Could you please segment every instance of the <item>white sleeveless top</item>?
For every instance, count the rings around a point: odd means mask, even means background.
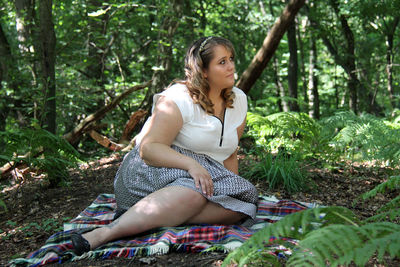
[[[237,129],[245,119],[247,111],[247,99],[245,94],[239,88],[233,87],[233,91],[235,95],[233,104],[233,108],[226,108],[223,122],[215,116],[206,113],[199,104],[194,104],[186,86],[182,84],[175,84],[170,87],[161,93],[154,95],[153,100],[153,111],[159,97],[164,96],[173,101],[178,107],[182,116],[183,121],[183,125],[181,129],[173,142],[174,145],[190,150],[194,152],[207,155],[214,159],[222,164],[224,160],[228,158],[237,148],[239,140],[238,141]],[[136,143],[140,144],[144,133],[149,124],[150,117],[146,122],[136,139]]]

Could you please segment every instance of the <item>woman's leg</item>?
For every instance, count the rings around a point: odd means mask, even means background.
[[[208,202],[201,194],[186,187],[173,186],[162,189],[152,193],[138,202],[112,223],[108,225],[83,234],[84,238],[90,242],[91,250],[109,241],[128,236],[134,235],[158,227],[176,226],[185,222],[190,218],[199,213]]]
[[[232,224],[237,222],[246,215],[226,209],[216,203],[210,202],[203,196],[199,193],[189,188],[177,186],[170,186],[154,192],[141,200],[133,206],[116,220],[108,225],[83,234],[84,238],[89,241],[91,250],[107,242],[123,237],[134,235],[154,228],[161,227],[176,226],[185,223],[207,223]]]
[[[185,223],[189,223],[194,224],[198,223],[219,224],[234,224],[238,222],[242,219],[248,216],[242,213],[227,209],[216,203],[208,201],[204,207],[201,212],[188,219]]]

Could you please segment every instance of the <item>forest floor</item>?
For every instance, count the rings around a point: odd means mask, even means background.
[[[0,205],[0,266],[6,266],[9,260],[20,257],[25,257],[30,253],[40,248],[49,236],[58,231],[62,230],[63,223],[75,217],[85,208],[101,193],[112,193],[114,176],[122,159],[122,155],[116,154],[80,166],[80,170],[72,170],[68,186],[53,188],[49,188],[41,178],[28,178],[23,183],[10,180],[2,181],[0,198],[7,205],[8,213]],[[380,194],[368,201],[360,201],[354,207],[353,202],[363,193],[368,191],[386,179],[393,170],[383,168],[343,165],[331,170],[321,168],[309,168],[308,173],[316,185],[313,190],[290,195],[283,190],[269,190],[267,183],[260,181],[253,181],[261,193],[275,196],[280,199],[290,199],[308,202],[315,202],[325,205],[333,205],[344,206],[352,210],[361,218],[365,218],[375,214],[376,210],[400,192],[392,192],[384,195]],[[226,254],[214,252],[211,253],[172,253],[164,255],[130,259],[117,258],[110,260],[84,260],[72,263],[61,264],[61,266],[177,266],[220,266]],[[371,259],[369,266],[400,266],[400,260],[394,259],[382,265]]]

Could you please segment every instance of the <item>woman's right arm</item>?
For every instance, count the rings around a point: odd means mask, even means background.
[[[187,170],[194,180],[196,187],[202,189],[203,193],[209,196],[213,195],[213,185],[211,177],[205,168],[192,158],[184,155],[172,149],[171,145],[182,127],[183,121],[180,111],[176,104],[172,100],[162,97],[158,99],[156,104],[146,132],[145,132],[140,144],[140,155],[144,162],[149,165],[159,167],[179,168],[180,169]]]

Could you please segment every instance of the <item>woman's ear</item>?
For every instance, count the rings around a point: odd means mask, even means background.
[[[203,78],[206,79],[208,78],[207,70],[203,69],[202,74],[203,72]]]

